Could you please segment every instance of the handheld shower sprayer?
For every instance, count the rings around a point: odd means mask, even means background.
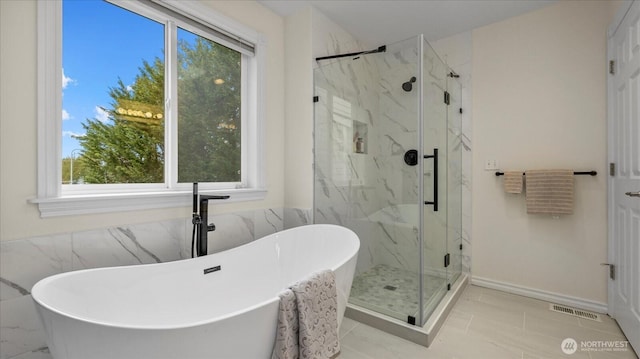
[[[200,216],[198,212],[198,183],[193,183],[192,196],[193,200],[192,207],[192,220],[193,228],[192,233],[191,254],[191,258],[195,258],[194,251],[195,243],[196,239],[197,229],[200,225],[201,220]]]

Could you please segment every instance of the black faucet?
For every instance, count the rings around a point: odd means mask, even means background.
[[[198,257],[208,254],[208,232],[215,231],[215,226],[213,223],[207,224],[208,220],[208,200],[223,200],[231,197],[228,195],[198,195],[198,183],[193,183],[193,223],[197,233],[195,237],[196,239],[196,252]]]

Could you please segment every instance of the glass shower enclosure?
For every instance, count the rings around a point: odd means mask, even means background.
[[[461,272],[461,168],[460,113],[461,87],[454,75],[421,35],[407,40],[386,45],[386,51],[321,62],[314,72],[315,107],[314,122],[314,222],[336,224],[350,228],[360,237],[361,245],[349,303],[407,323],[423,326]]]

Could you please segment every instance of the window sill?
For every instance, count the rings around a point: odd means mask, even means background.
[[[37,204],[42,218],[77,215],[142,210],[183,207],[192,207],[192,192],[182,191],[167,191],[165,192],[125,193],[97,195],[79,195],[50,198],[38,198],[29,200],[30,203]],[[229,199],[220,202],[226,203],[261,200],[266,197],[267,191],[263,189],[234,189],[230,190],[202,191],[202,194],[211,194],[230,195]]]

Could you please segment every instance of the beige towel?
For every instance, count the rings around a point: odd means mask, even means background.
[[[518,194],[522,193],[523,185],[523,171],[504,171],[504,176],[503,181],[504,189],[506,193]]]
[[[528,214],[549,214],[553,215],[566,214],[573,214],[574,179],[573,170],[533,170],[525,172],[526,182],[526,202]]]
[[[271,359],[328,359],[336,357],[340,351],[337,317],[337,294],[334,271],[326,270],[313,274],[305,280],[296,283],[280,295],[280,307],[278,317],[278,326],[275,344]]]

